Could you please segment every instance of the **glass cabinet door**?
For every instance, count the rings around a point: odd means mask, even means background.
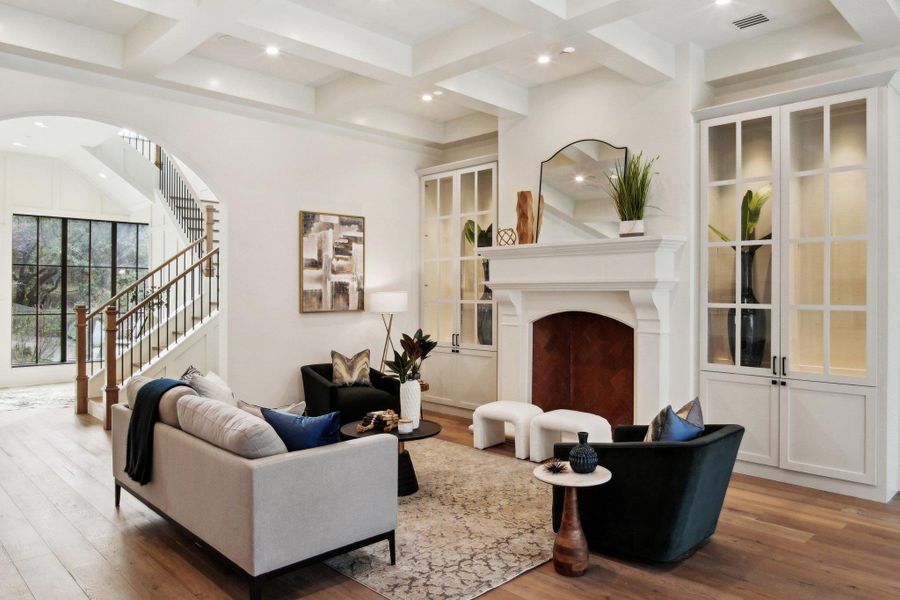
[[[707,274],[703,283],[705,319],[703,325],[706,368],[750,373],[771,372],[773,357],[777,352],[777,340],[773,334],[777,329],[778,309],[777,244],[772,242],[779,236],[779,183],[775,177],[777,126],[776,111],[762,111],[733,119],[722,119],[703,124],[702,155],[702,211],[703,227],[702,272]]]
[[[433,335],[441,345],[475,349],[493,349],[495,333],[493,292],[484,283],[489,280],[489,262],[477,255],[478,248],[493,246],[496,238],[496,174],[495,163],[424,177],[422,181],[422,326],[425,332]]]
[[[493,306],[492,291],[484,284],[489,278],[489,265],[487,260],[477,256],[478,248],[493,246],[495,237],[494,225],[495,205],[495,170],[491,167],[478,167],[460,172],[460,211],[459,222],[461,234],[459,238],[460,261],[459,316],[459,345],[465,347],[491,347],[493,343]]]
[[[457,249],[453,243],[456,228],[455,183],[453,173],[423,178],[422,183],[423,214],[422,223],[422,328],[440,343],[450,345],[456,332],[455,312],[458,260]]]
[[[783,221],[786,230],[783,263],[785,297],[782,331],[786,373],[795,378],[871,384],[872,307],[874,294],[873,259],[873,186],[871,116],[872,94],[856,93],[821,101],[802,103],[783,108],[783,186],[785,190]]]

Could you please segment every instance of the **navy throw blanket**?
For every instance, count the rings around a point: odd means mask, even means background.
[[[155,379],[145,384],[138,392],[132,407],[132,414],[127,435],[125,472],[135,481],[143,486],[151,480],[152,470],[153,438],[154,425],[159,420],[159,404],[163,395],[172,388],[179,386],[189,386],[183,381],[171,379]]]

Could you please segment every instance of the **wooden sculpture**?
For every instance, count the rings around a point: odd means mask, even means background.
[[[518,244],[529,244],[535,242],[535,221],[533,205],[533,197],[531,191],[519,191],[517,194],[517,205],[516,209],[517,221],[516,229],[517,235]]]

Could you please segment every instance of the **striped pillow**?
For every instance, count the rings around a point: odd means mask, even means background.
[[[335,385],[342,386],[371,386],[369,374],[369,350],[367,349],[356,354],[350,359],[335,351],[331,352],[333,371],[333,376],[332,380]]]

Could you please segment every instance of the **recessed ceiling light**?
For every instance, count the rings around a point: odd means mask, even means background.
[[[430,102],[433,100],[433,96],[431,94],[425,93],[426,94],[422,94],[421,99],[422,101],[426,102]]]
[[[546,64],[550,63],[551,60],[549,55],[541,55],[537,58],[537,62],[540,64]]]
[[[440,96],[444,93],[440,90],[435,90],[431,93],[435,96]]]
[[[102,179],[107,179],[107,175],[105,173],[101,172],[97,175]]]
[[[277,56],[280,52],[279,48],[278,48],[274,46],[267,46],[265,49],[265,53],[270,56]]]
[[[580,183],[584,181],[584,176],[582,175],[576,175],[574,179],[575,179],[575,181]]]
[[[566,54],[570,54],[575,52],[575,48],[572,46],[567,46],[562,49],[562,53]]]
[[[44,123],[40,121],[35,121],[34,124],[36,127],[43,128],[48,128],[48,126]]]
[[[731,3],[731,0],[715,0],[715,4],[721,6],[727,5]]]
[[[16,141],[12,142],[12,145],[16,147],[26,147],[26,145],[20,142]]]

